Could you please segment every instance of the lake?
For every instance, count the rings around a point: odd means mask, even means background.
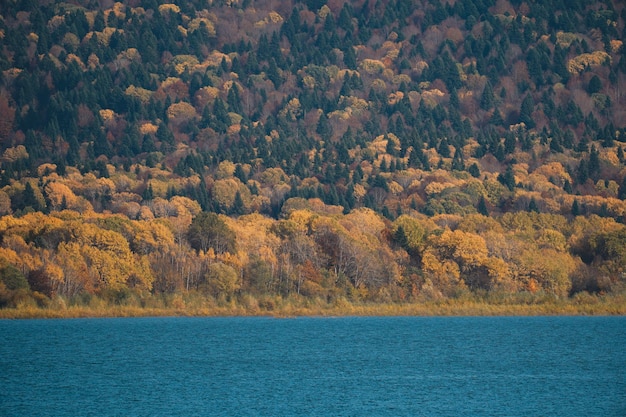
[[[148,318],[41,320],[0,320],[0,416],[570,416],[626,417],[626,317],[349,317],[345,318]]]

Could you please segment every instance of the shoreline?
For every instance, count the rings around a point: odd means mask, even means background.
[[[480,316],[484,317],[513,316],[626,316],[626,303],[620,303],[621,300],[601,300],[591,303],[577,303],[570,301],[536,304],[498,304],[494,303],[449,300],[438,302],[410,303],[401,304],[385,303],[360,304],[345,302],[333,305],[317,305],[311,306],[287,304],[270,308],[264,308],[239,305],[219,306],[175,307],[107,306],[108,307],[73,306],[58,308],[25,307],[0,309],[0,319],[55,319],[88,318],[175,317],[273,317],[277,318],[373,316],[388,317],[394,316],[437,317],[461,317]]]

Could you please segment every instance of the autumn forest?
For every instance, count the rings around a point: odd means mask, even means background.
[[[538,304],[546,302],[626,304],[626,6],[622,1],[420,0],[92,0],[88,1],[8,0],[0,3],[0,312],[18,309],[60,310],[78,307],[198,308],[257,313],[292,305],[423,304],[461,300],[499,304]]]

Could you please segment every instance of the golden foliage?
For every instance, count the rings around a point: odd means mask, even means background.
[[[609,54],[603,51],[595,51],[591,53],[584,53],[573,58],[568,61],[567,66],[568,71],[573,74],[578,74],[585,70],[589,68],[594,68],[603,65],[606,61],[610,62],[611,58]]]
[[[125,94],[129,96],[137,98],[143,103],[149,102],[152,96],[153,92],[149,90],[131,85],[125,90]],[[104,109],[100,112],[105,111]]]
[[[282,16],[278,13],[274,11],[268,12],[268,16],[261,20],[255,23],[255,27],[263,27],[269,24],[276,24],[281,22],[284,20]]]
[[[368,109],[369,104],[366,100],[353,96],[341,96],[340,99],[341,106],[344,107],[344,112],[348,113],[351,116],[356,116],[361,115],[364,111]]]
[[[371,75],[376,74],[381,74],[385,68],[384,63],[379,60],[371,59],[363,59],[359,64],[359,69]]]
[[[235,171],[236,167],[236,165],[232,162],[227,160],[226,161],[222,161],[219,165],[216,174],[216,179],[224,179],[232,177]]]
[[[282,169],[278,167],[272,168],[267,169],[261,174],[259,178],[261,182],[264,186],[273,186],[286,182],[288,177]]]
[[[72,208],[76,206],[77,198],[73,191],[70,188],[63,184],[58,182],[51,182],[46,185],[45,189],[46,195],[52,207],[52,209],[57,210],[67,208]]]
[[[421,97],[421,102],[425,105],[429,107],[434,107],[441,102],[442,99],[445,95],[441,90],[434,88],[429,90],[422,92]]]
[[[294,120],[302,115],[302,111],[300,102],[298,98],[292,98],[283,108],[279,113],[282,117],[286,117],[289,120]]]
[[[102,109],[98,111],[101,118],[102,118],[104,122],[108,122],[114,120],[115,114],[115,112],[113,110],[109,109]]]
[[[172,104],[167,110],[167,115],[170,120],[175,120],[181,122],[187,121],[196,118],[197,114],[195,109],[192,105],[187,102],[181,102],[176,103]]]
[[[391,133],[385,133],[387,134],[377,136],[368,146],[371,151],[378,154],[385,154],[389,141],[392,141],[395,150],[398,151],[400,150],[400,140],[395,134]]]
[[[188,25],[187,29],[191,32],[198,30],[202,25],[204,25],[209,35],[213,37],[216,36],[216,31],[214,25],[212,21],[205,17],[199,17],[191,20]]]
[[[579,39],[579,36],[576,34],[568,32],[558,31],[557,34],[557,43],[563,48],[568,48],[571,44],[573,42]]]
[[[29,156],[25,146],[21,145],[16,145],[18,146],[8,148],[4,151],[2,155],[2,159],[9,162],[14,162],[20,159],[27,159]]]
[[[0,190],[0,216],[2,216],[13,213],[12,212],[11,203],[11,200],[8,194],[4,191]]]
[[[195,67],[199,65],[199,61],[195,56],[191,55],[175,55],[171,62],[174,66],[176,73],[180,75],[187,71],[194,69]]]
[[[384,80],[377,78],[372,81],[370,85],[371,87],[372,88],[378,92],[382,92],[386,90],[387,86]]]
[[[610,42],[611,50],[613,53],[617,53],[621,50],[623,46],[623,42],[621,40],[617,39],[612,39]]]
[[[158,9],[159,13],[164,14],[168,12],[171,12],[176,14],[180,13],[180,7],[175,4],[167,3],[159,5]]]
[[[318,15],[321,19],[325,19],[331,11],[330,9],[327,5],[323,5],[318,11]]]
[[[143,135],[155,135],[159,127],[154,124],[149,122],[146,122],[141,124],[139,128],[139,132]]]
[[[235,198],[238,191],[246,208],[249,206],[252,198],[252,196],[248,188],[236,178],[218,179],[214,182],[212,190],[213,196],[215,200],[227,207],[232,207]]]

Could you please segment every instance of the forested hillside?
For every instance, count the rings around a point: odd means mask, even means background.
[[[407,302],[495,294],[531,300],[535,297],[586,297],[623,292],[626,281],[626,81],[626,6],[622,1],[414,0],[192,0],[68,1],[5,0],[0,5],[0,307],[56,303],[89,303],[94,297],[120,303],[157,296],[169,300],[192,292],[219,303],[270,304],[277,297],[333,301]]]

